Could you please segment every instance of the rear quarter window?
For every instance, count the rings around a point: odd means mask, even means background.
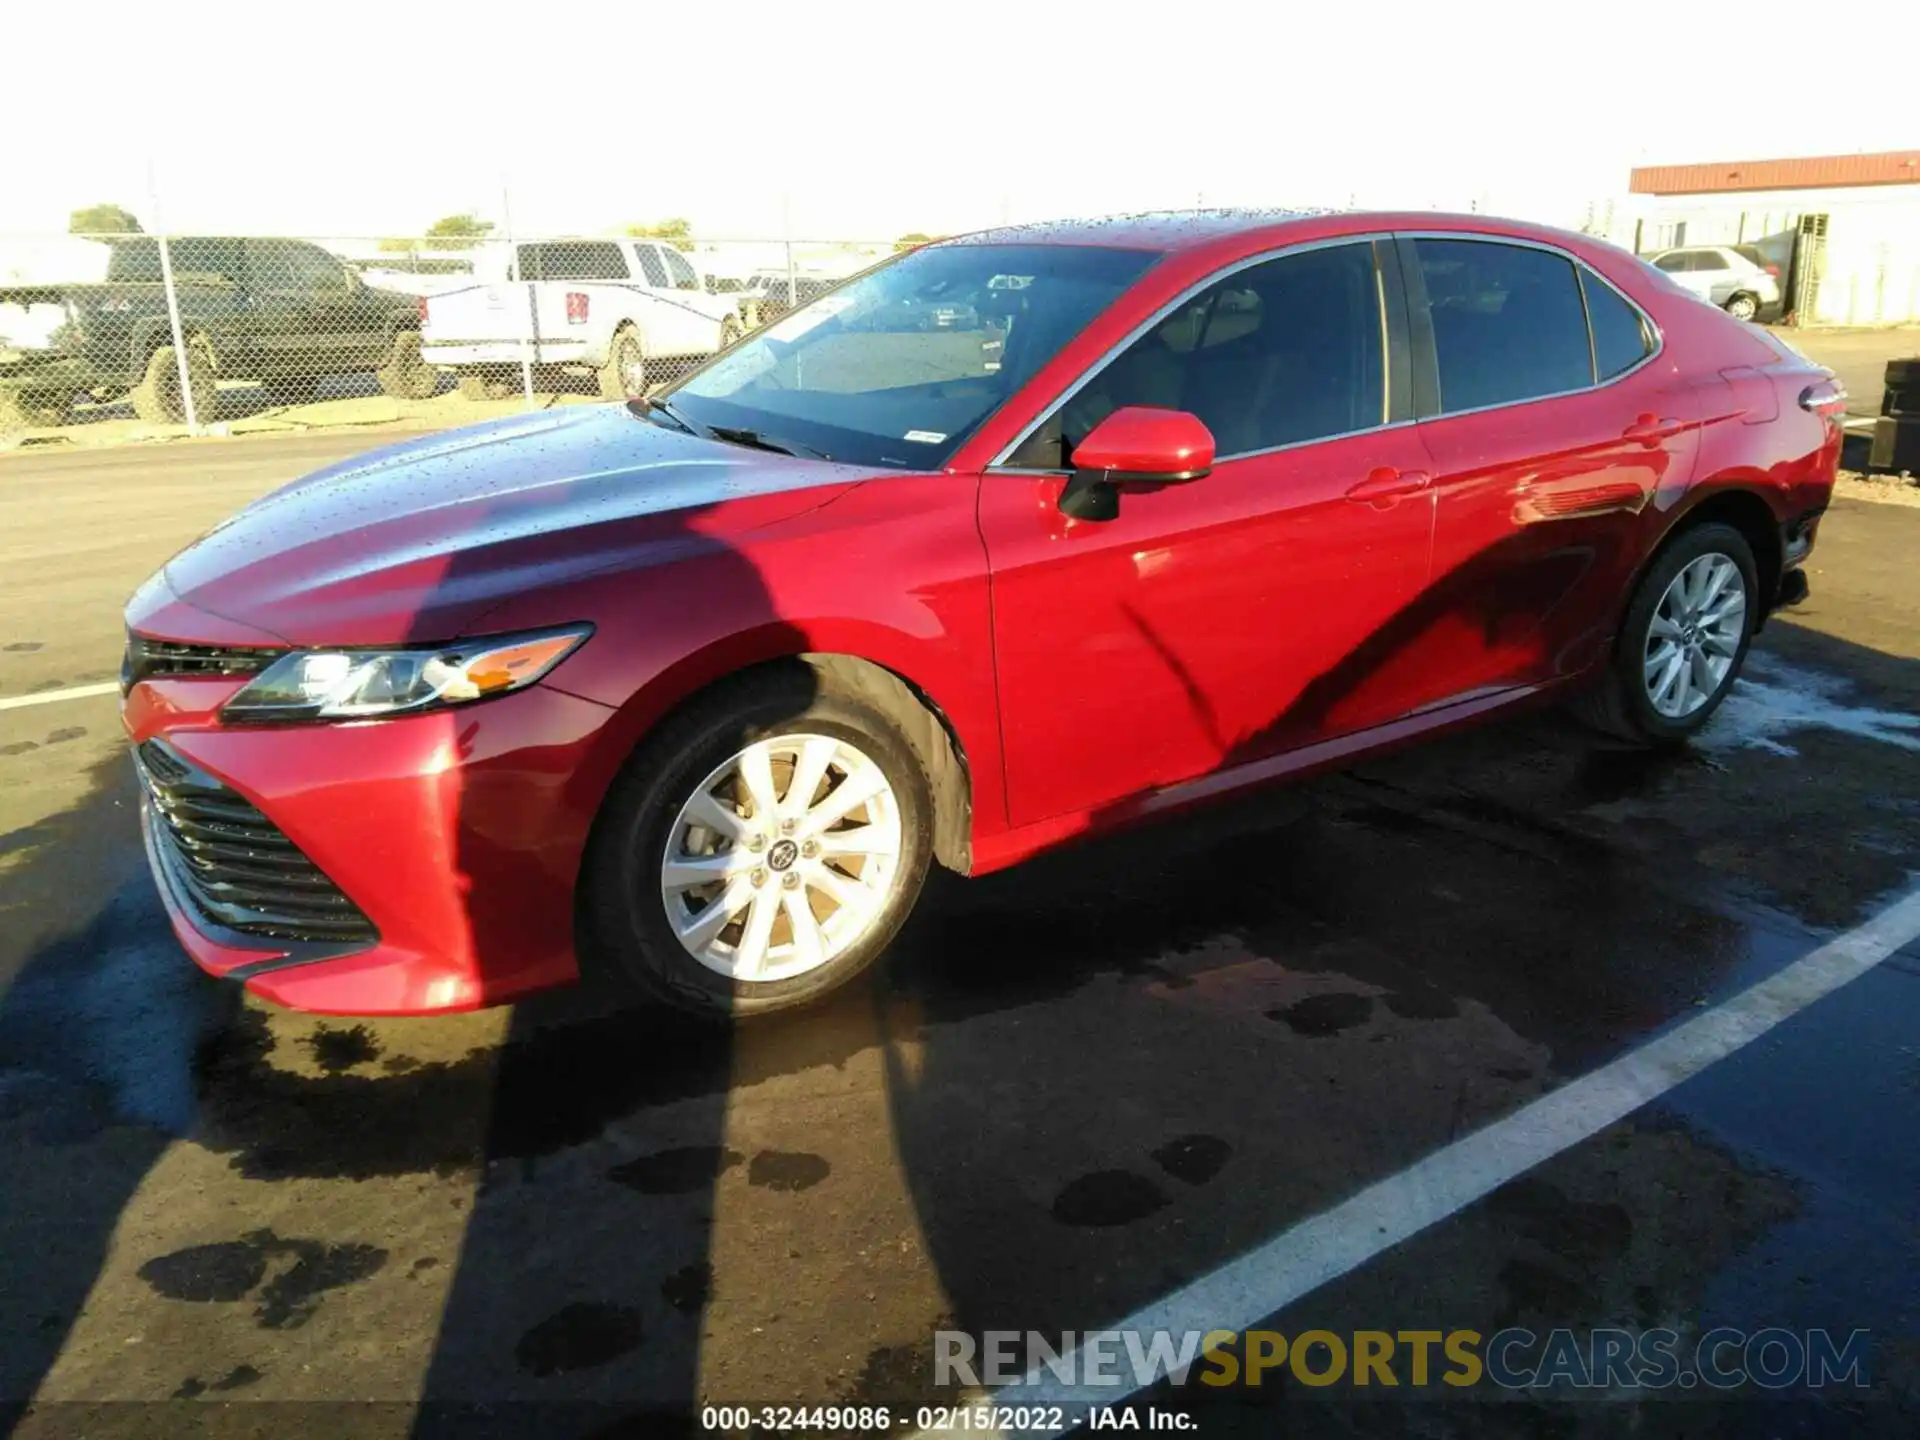
[[[1583,268],[1580,274],[1593,340],[1594,366],[1598,380],[1604,381],[1629,371],[1652,353],[1654,343],[1650,328],[1641,313],[1600,277]]]

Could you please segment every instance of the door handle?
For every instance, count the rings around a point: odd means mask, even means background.
[[[1403,471],[1391,466],[1375,468],[1345,492],[1347,499],[1360,503],[1389,502],[1427,489],[1431,483],[1431,475],[1422,471]]]
[[[1657,417],[1651,414],[1642,414],[1623,431],[1623,438],[1642,440],[1650,446],[1658,441],[1678,434],[1684,427],[1684,422],[1674,417]]]

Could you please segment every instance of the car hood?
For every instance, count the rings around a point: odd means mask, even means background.
[[[174,557],[158,577],[177,598],[205,612],[299,645],[375,645],[453,639],[508,597],[614,568],[638,568],[726,546],[734,537],[815,507],[873,472],[714,442],[662,428],[617,405],[573,407],[493,422],[376,451],[315,472],[252,504]],[[128,623],[139,624],[137,595]]]

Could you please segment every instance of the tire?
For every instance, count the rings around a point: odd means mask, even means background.
[[[65,392],[30,389],[0,389],[0,431],[64,426],[70,418],[72,397]]]
[[[718,348],[723,351],[736,343],[742,338],[744,331],[740,321],[734,316],[729,315],[722,323]]]
[[[1750,293],[1742,292],[1734,295],[1726,302],[1724,308],[1727,313],[1737,319],[1752,322],[1759,312],[1759,303],[1757,297]]]
[[[756,673],[683,710],[635,753],[605,800],[583,870],[582,939],[590,964],[660,1000],[714,1020],[739,1020],[810,1004],[865,973],[893,939],[923,887],[932,847],[932,804],[928,778],[884,695],[796,661]],[[805,747],[833,755],[818,786],[815,816],[825,819],[844,785],[884,782],[884,794],[849,811],[857,820],[816,835],[881,836],[874,853],[838,859],[817,850],[802,818],[790,836],[770,814],[767,830],[754,829],[754,806],[717,801],[751,833],[723,845],[718,830],[701,830],[687,813],[701,794],[739,796],[745,787],[733,766],[744,751],[763,744],[772,753],[768,774],[783,810]],[[668,870],[669,847],[688,865],[731,866],[731,878],[701,887]],[[736,971],[751,950],[751,928],[763,905],[773,917],[761,931],[761,978],[742,978]],[[809,957],[789,906],[806,905],[821,950]],[[703,941],[698,923],[731,898],[724,921]],[[819,874],[829,866],[836,874],[830,890],[851,895],[843,912]],[[682,944],[670,907],[695,938]],[[704,944],[708,958],[697,958],[688,944]]]
[[[149,356],[141,382],[131,392],[132,405],[138,419],[154,423],[179,424],[188,420],[185,397],[181,389],[175,347],[163,344]],[[214,418],[216,359],[210,342],[203,336],[193,336],[186,343],[188,380],[194,403],[194,418],[203,423]]]
[[[647,391],[645,352],[639,334],[631,326],[622,326],[610,341],[605,362],[598,372],[598,389],[603,398],[615,400],[641,398]]]
[[[416,330],[399,330],[395,335],[385,362],[376,372],[376,379],[382,392],[393,399],[427,400],[437,393],[440,381],[439,372],[422,358],[420,335]]]
[[[462,397],[471,401],[488,401],[508,398],[516,392],[514,383],[502,375],[484,371],[461,371],[458,376],[458,390]]]
[[[1683,531],[1662,550],[1640,581],[1629,604],[1606,673],[1574,707],[1579,717],[1595,728],[1629,744],[1646,747],[1677,744],[1700,730],[1723,702],[1744,664],[1760,605],[1755,561],[1746,538],[1732,526],[1710,522]],[[1678,689],[1659,699],[1659,685],[1673,665],[1654,630],[1656,618],[1672,625],[1662,607],[1679,576],[1697,566],[1691,578],[1700,582],[1714,575],[1713,559],[1731,563],[1741,592],[1737,626],[1702,624],[1693,631],[1707,641],[1699,649],[1711,661],[1727,657],[1730,662],[1705,697],[1676,714],[1671,707],[1682,698]],[[1701,670],[1683,655],[1683,675],[1675,675],[1691,697]],[[1720,597],[1702,609],[1711,617],[1730,593],[1723,589]]]

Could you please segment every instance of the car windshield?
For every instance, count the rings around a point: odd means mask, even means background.
[[[1158,253],[1093,247],[947,244],[914,250],[843,285],[769,325],[668,391],[674,411],[698,425],[753,431],[761,440],[857,464],[936,470],[977,426],[1150,266]]]

